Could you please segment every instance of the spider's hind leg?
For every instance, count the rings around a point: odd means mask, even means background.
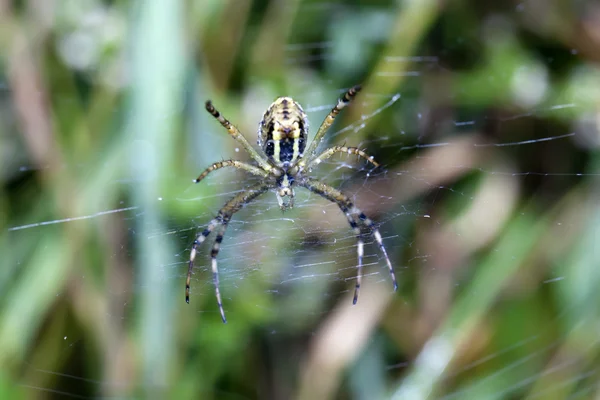
[[[194,260],[197,252],[197,247],[203,243],[213,230],[218,227],[216,237],[211,252],[211,263],[213,279],[213,283],[215,287],[215,292],[219,309],[223,323],[227,322],[224,312],[219,286],[218,265],[216,257],[217,257],[229,220],[224,218],[220,212],[219,214],[200,235],[198,235],[192,246],[188,268],[188,273],[186,283],[186,301],[189,305],[189,299],[190,283]]]
[[[217,256],[219,252],[220,246],[222,242],[227,225],[228,221],[224,221],[221,225],[217,233],[211,252],[211,264],[213,279],[213,283],[215,287],[215,292],[219,309],[223,323],[227,323],[223,307],[222,302],[219,286],[219,276],[218,271]]]
[[[214,229],[218,226],[222,224],[222,219],[221,215],[219,215],[211,221],[208,226],[201,234],[197,235],[196,239],[194,240],[190,254],[190,257],[188,267],[188,272],[186,282],[186,303],[190,304],[189,303],[189,296],[191,276],[192,275],[194,262],[197,252],[197,248],[202,244]]]
[[[361,285],[363,269],[364,242],[362,238],[362,233],[358,225],[357,219],[351,214],[346,206],[339,205],[341,210],[344,212],[350,225],[352,230],[356,237],[357,243],[357,260],[358,260],[356,281],[354,294],[353,299],[353,304],[357,303],[359,293]]]
[[[213,281],[215,288],[215,293],[221,316],[224,323],[228,322],[226,321],[220,293],[219,284],[217,256],[228,224],[234,214],[257,197],[273,187],[270,183],[261,182],[239,193],[228,201],[219,211],[216,217],[210,222],[208,226],[202,233],[198,235],[192,246],[188,268],[186,284],[186,302],[189,303],[189,295],[191,276],[193,269],[193,265],[196,255],[198,246],[202,244],[212,231],[219,227],[211,252],[211,262],[213,277]]]
[[[372,220],[365,215],[361,210],[354,206],[353,207],[354,215],[358,215],[359,219],[367,228],[373,236],[377,242],[380,249],[383,254],[386,261],[393,284],[394,290],[397,291],[398,286],[394,270],[384,245],[381,235],[379,231]]]
[[[385,258],[392,281],[395,292],[398,287],[394,270],[386,250],[380,233],[373,221],[364,214],[360,209],[355,206],[350,198],[338,190],[315,179],[306,178],[300,185],[332,202],[336,203],[345,214],[350,225],[357,238],[357,255],[358,259],[357,276],[353,304],[356,304],[361,285],[363,264],[362,263],[364,247],[359,224],[364,226],[375,239]]]

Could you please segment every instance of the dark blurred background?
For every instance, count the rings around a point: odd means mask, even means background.
[[[325,399],[526,398],[583,399],[599,397],[600,265],[600,197],[598,152],[600,115],[600,4],[593,1],[352,1],[0,0],[0,398],[80,398]],[[199,185],[190,183],[208,165],[223,158],[250,159],[203,108],[208,98],[255,144],[257,125],[265,109],[277,96],[291,96],[305,106],[313,134],[338,97],[357,82],[364,86],[356,101],[341,113],[325,142],[362,147],[383,166],[375,169],[351,156],[334,156],[312,174],[345,191],[379,225],[401,287],[394,293],[380,249],[370,242],[366,249],[366,274],[358,304],[351,306],[357,243],[338,208],[311,193],[299,193],[296,207],[282,215],[271,192],[234,216],[220,255],[221,288],[229,324],[221,323],[214,298],[207,244],[196,258],[190,305],[184,303],[184,288],[191,243],[224,203],[255,180],[238,171],[217,171]]]

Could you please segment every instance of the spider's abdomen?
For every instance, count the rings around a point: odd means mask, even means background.
[[[285,163],[292,163],[302,157],[306,144],[308,124],[306,115],[301,106],[291,98],[287,97],[280,97],[273,102],[264,114],[259,127],[258,138],[258,144],[264,151],[268,157],[278,165],[282,165]]]

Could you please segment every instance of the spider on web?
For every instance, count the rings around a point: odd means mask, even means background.
[[[317,154],[317,149],[339,112],[351,102],[361,88],[358,84],[347,91],[323,121],[310,145],[305,151],[308,133],[308,122],[307,117],[301,106],[290,97],[278,97],[268,108],[259,124],[258,139],[259,150],[254,149],[236,127],[229,122],[212,104],[210,100],[206,102],[206,109],[250,155],[257,165],[253,165],[237,160],[227,160],[214,163],[201,173],[193,182],[198,183],[214,170],[230,166],[243,170],[261,178],[259,183],[245,189],[231,199],[223,206],[201,234],[197,235],[191,249],[186,284],[186,302],[189,303],[190,282],[198,246],[216,229],[216,237],[211,252],[211,263],[216,297],[222,320],[226,323],[219,287],[217,257],[227,226],[233,215],[243,207],[268,190],[274,190],[280,207],[283,211],[293,207],[294,195],[294,186],[303,187],[338,205],[346,217],[356,237],[358,262],[353,304],[357,303],[362,276],[364,244],[362,237],[364,229],[375,238],[384,256],[393,282],[394,290],[397,290],[397,283],[393,268],[385,248],[380,234],[373,221],[354,205],[350,198],[338,190],[309,176],[310,171],[324,160],[336,153],[354,154],[365,159],[376,167],[380,165],[371,157],[357,147],[333,146]]]

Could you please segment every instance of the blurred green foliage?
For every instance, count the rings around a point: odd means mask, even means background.
[[[223,398],[407,398],[593,398],[598,396],[600,250],[597,233],[600,225],[597,148],[600,142],[600,7],[596,2],[354,1],[104,1],[98,0],[0,1],[0,398],[90,397]],[[347,169],[340,160],[325,166],[326,177],[345,190],[380,223],[402,287],[394,294],[377,255],[358,305],[350,306],[355,251],[343,216],[314,196],[301,195],[301,206],[283,216],[270,198],[241,212],[225,240],[231,245],[225,265],[227,326],[220,322],[207,269],[197,266],[191,305],[182,300],[189,247],[197,230],[209,220],[231,191],[242,189],[247,178],[224,172],[211,183],[190,187],[191,179],[221,156],[247,159],[202,108],[208,98],[254,142],[254,130],[267,104],[278,95],[291,95],[307,107],[313,132],[343,90],[362,81],[365,89],[332,129],[329,142],[364,146],[385,167],[366,176],[362,168]],[[309,283],[288,279],[294,267],[313,262],[331,268]]]

